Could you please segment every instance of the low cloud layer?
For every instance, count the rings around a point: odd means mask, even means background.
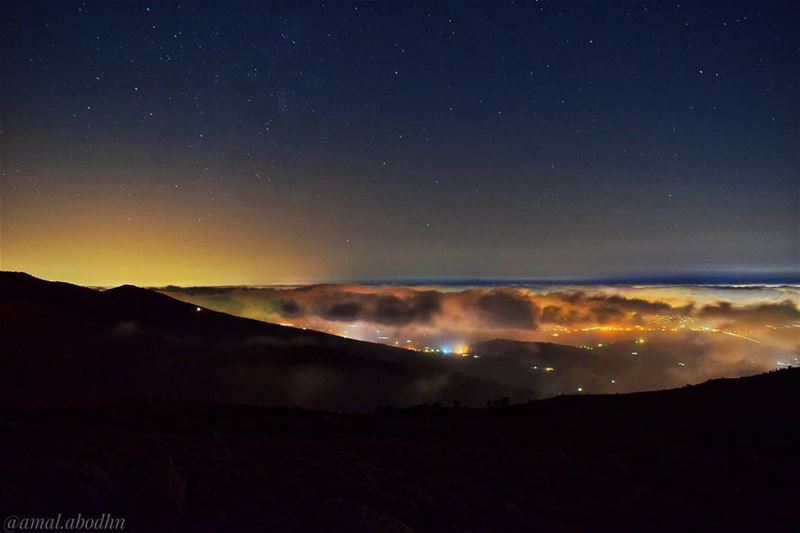
[[[366,341],[443,354],[475,349],[483,354],[479,359],[457,357],[474,376],[493,378],[507,385],[533,388],[547,395],[581,391],[622,392],[680,386],[716,377],[743,375],[800,362],[800,293],[795,286],[770,287],[598,287],[558,286],[511,287],[416,287],[333,285],[328,284],[297,287],[169,288],[162,292],[189,302],[236,315],[322,331]],[[573,347],[565,351],[551,345],[503,344],[495,354],[490,339],[540,341]]]
[[[719,319],[736,322],[744,322],[750,324],[766,323],[782,325],[788,323],[797,323],[800,319],[800,310],[797,305],[789,299],[777,303],[763,304],[738,307],[733,306],[730,302],[719,302],[702,307],[697,314],[703,318]]]
[[[221,311],[257,319],[342,334],[356,327],[369,328],[398,337],[416,338],[422,335],[438,338],[457,337],[467,342],[497,337],[536,339],[547,332],[603,327],[653,329],[657,327],[714,328],[751,333],[755,329],[769,331],[791,328],[800,324],[797,287],[770,287],[752,288],[745,293],[737,288],[649,288],[629,287],[611,288],[549,287],[527,288],[498,287],[486,288],[456,288],[335,285],[326,284],[299,287],[167,288],[163,292],[180,299]],[[347,336],[360,337],[355,330]]]

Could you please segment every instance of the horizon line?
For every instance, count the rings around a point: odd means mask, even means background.
[[[294,282],[220,284],[182,286],[173,284],[164,285],[152,288],[231,287],[277,287],[322,285],[403,286],[496,286],[567,285],[683,285],[708,286],[721,285],[736,286],[759,285],[800,285],[800,273],[789,274],[782,272],[758,273],[729,273],[689,274],[671,274],[595,277],[438,277],[433,276],[386,278],[344,278]]]
[[[308,281],[263,283],[199,284],[182,285],[173,283],[159,284],[141,284],[126,282],[109,284],[79,283],[56,279],[49,281],[59,281],[87,287],[102,288],[110,288],[128,284],[153,289],[205,287],[264,287],[321,285],[404,286],[519,286],[544,285],[679,285],[711,286],[718,285],[738,286],[755,285],[800,285],[800,271],[791,273],[778,271],[766,272],[729,272],[653,274],[585,277],[519,277],[429,276],[386,278],[351,278],[327,279]],[[40,277],[24,271],[0,270],[4,272],[19,272],[35,277]]]

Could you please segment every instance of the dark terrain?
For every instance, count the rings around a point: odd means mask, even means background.
[[[127,531],[664,531],[797,531],[800,526],[798,478],[800,471],[800,417],[798,411],[800,369],[788,369],[745,378],[718,380],[674,390],[631,394],[567,396],[515,405],[506,387],[453,372],[413,353],[201,311],[152,292],[130,287],[100,292],[64,284],[52,284],[17,273],[0,275],[2,406],[0,410],[0,515],[33,516],[110,513],[127,519]],[[287,389],[263,392],[310,361],[355,373],[348,386],[368,375],[373,379],[398,378],[361,384],[369,395],[371,405],[386,405],[421,375],[445,375],[450,388],[412,408],[381,407],[369,413],[337,414],[331,411],[240,404],[287,401]],[[269,365],[276,378],[246,379],[260,365]],[[342,404],[353,405],[362,389],[345,394],[330,388]],[[483,387],[492,404],[478,409],[465,404],[486,405],[472,387]],[[254,346],[239,347],[242,338],[260,338]]]
[[[131,531],[659,531],[796,531],[800,524],[798,497],[800,428],[797,411],[800,370],[790,369],[753,377],[716,381],[677,390],[626,395],[565,397],[513,406],[482,408],[420,406],[359,415],[341,415],[303,410],[197,403],[124,402],[95,408],[3,409],[0,419],[0,512],[6,515],[45,515],[57,512],[109,513],[127,518]]]

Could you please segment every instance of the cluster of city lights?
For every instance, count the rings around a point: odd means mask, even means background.
[[[640,346],[648,342],[644,334],[676,334],[684,332],[700,332],[706,334],[716,334],[729,336],[760,344],[759,334],[786,328],[800,328],[800,323],[781,326],[766,324],[759,331],[755,325],[748,328],[734,327],[730,324],[723,329],[700,321],[694,317],[662,315],[655,315],[641,318],[643,323],[634,325],[604,324],[576,327],[542,324],[539,329],[540,334],[555,337],[586,334],[612,335],[611,340],[604,342],[573,344],[567,340],[562,341],[588,351],[606,348],[616,341],[627,339]],[[451,357],[456,356],[479,358],[466,343],[458,342],[431,343],[427,333],[423,332],[416,338],[397,337],[397,330],[375,328],[369,324],[356,322],[335,328],[328,328],[325,332],[347,338],[384,344],[422,353]],[[284,323],[283,325],[308,329],[306,324]],[[777,361],[776,366],[784,366],[791,364],[784,361]],[[629,353],[634,356],[640,356],[640,351],[635,349]],[[556,369],[544,369],[550,373]],[[623,334],[619,338],[614,334]]]
[[[642,317],[646,324],[640,325],[598,325],[572,328],[560,325],[550,326],[544,326],[544,330],[549,331],[550,337],[560,337],[565,335],[585,333],[621,333],[644,332],[679,333],[687,331],[729,335],[756,343],[762,343],[751,335],[759,333],[751,329],[733,328],[729,326],[724,329],[701,323],[692,317],[678,317],[667,315],[655,315],[651,317]],[[776,330],[791,327],[800,327],[799,323],[780,327],[765,323],[764,328],[772,330]]]

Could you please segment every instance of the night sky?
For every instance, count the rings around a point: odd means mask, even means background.
[[[800,5],[796,2],[518,2],[254,3],[68,2],[4,2],[2,88],[2,268],[84,284],[224,284],[410,278],[565,278],[702,273],[797,273],[800,260],[800,86]]]

